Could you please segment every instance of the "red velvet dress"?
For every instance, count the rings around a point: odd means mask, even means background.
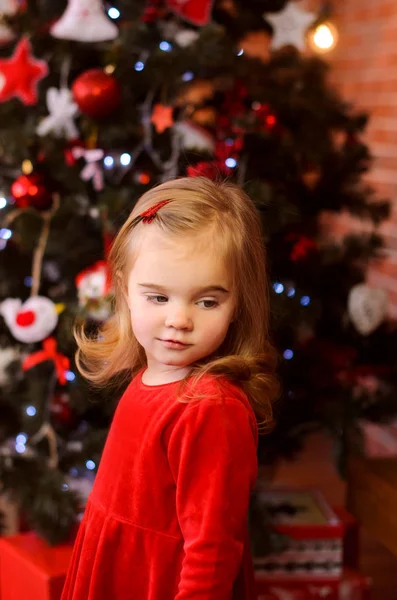
[[[144,385],[141,372],[132,381],[121,399],[115,414],[96,479],[79,531],[61,600],[255,600],[252,557],[249,548],[247,518],[249,497],[257,476],[257,427],[254,413],[245,395],[227,380],[205,376],[197,386],[197,390],[203,398],[192,403],[181,403],[175,398],[179,382],[155,386]]]

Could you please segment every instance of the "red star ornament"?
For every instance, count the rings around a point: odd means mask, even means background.
[[[160,104],[156,104],[153,111],[152,115],[151,120],[155,127],[156,131],[160,134],[173,125],[173,110],[174,110],[172,106],[167,106]]]
[[[4,102],[15,96],[19,98],[25,105],[31,105],[37,102],[37,83],[48,74],[48,66],[45,61],[35,59],[31,53],[31,45],[27,38],[22,38],[17,45],[12,57],[8,59],[0,59],[0,102]]]

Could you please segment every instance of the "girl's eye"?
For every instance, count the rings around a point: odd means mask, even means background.
[[[199,304],[203,305],[203,308],[210,309],[208,308],[213,308],[217,306],[218,306],[218,302],[215,300],[203,300],[198,303]]]
[[[153,295],[151,296],[147,296],[147,300],[156,303],[163,303],[167,302],[167,298],[165,296],[157,295]]]

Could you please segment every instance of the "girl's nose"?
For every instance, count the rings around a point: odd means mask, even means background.
[[[181,307],[180,307],[168,312],[165,322],[166,327],[171,327],[175,329],[182,330],[186,330],[191,331],[193,327],[193,323],[191,318],[187,310]]]

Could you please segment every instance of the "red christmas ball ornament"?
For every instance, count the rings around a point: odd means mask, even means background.
[[[48,210],[52,205],[52,191],[47,180],[43,174],[36,172],[34,172],[28,175],[22,175],[15,180],[11,187],[11,192],[15,200],[16,205],[20,208],[35,208],[36,210],[43,211]]]
[[[112,113],[118,106],[121,100],[121,88],[116,78],[100,69],[90,69],[79,76],[74,82],[72,86],[72,91],[74,99],[82,113],[96,119],[105,117]]]

